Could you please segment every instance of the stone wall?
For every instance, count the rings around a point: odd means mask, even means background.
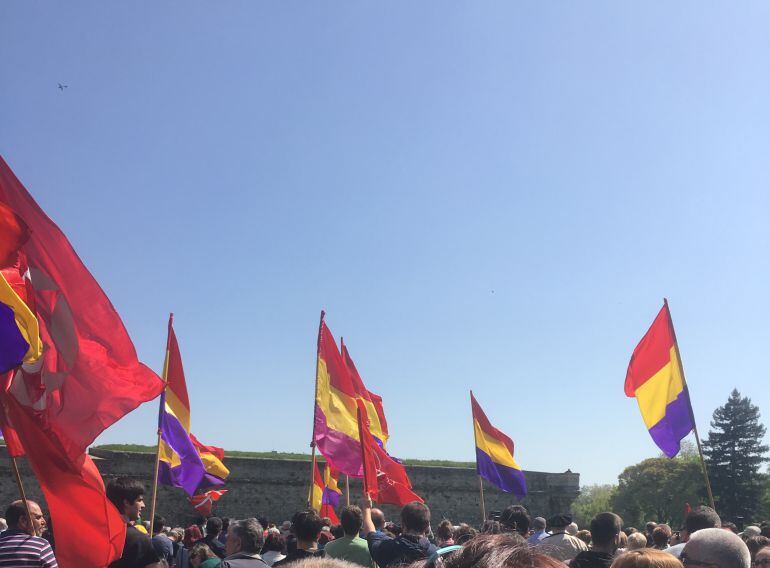
[[[277,523],[288,519],[294,511],[304,508],[308,492],[310,463],[301,461],[249,458],[226,458],[226,464],[232,472],[226,487],[229,491],[215,506],[216,515],[239,518],[263,515]],[[476,524],[480,518],[479,497],[479,482],[474,469],[446,467],[406,466],[416,492],[423,497],[431,509],[435,520],[446,516],[456,522],[465,521]],[[544,516],[569,511],[572,501],[579,495],[579,474],[568,471],[564,473],[530,472],[525,472],[529,494],[522,502],[534,516]],[[154,455],[93,449],[91,453],[105,481],[117,476],[131,476],[143,482],[147,488],[146,502],[149,510]],[[173,525],[188,525],[196,516],[182,489],[160,486],[158,494],[158,512],[166,517]],[[4,448],[0,460],[0,503],[7,504],[19,496]],[[516,502],[515,498],[496,489],[485,483],[485,499],[487,513],[499,511]],[[26,489],[31,498],[41,500],[41,493],[24,460],[19,459]],[[350,479],[351,500],[355,502],[362,493],[359,480]],[[397,509],[385,505],[384,509],[389,518],[397,517]]]

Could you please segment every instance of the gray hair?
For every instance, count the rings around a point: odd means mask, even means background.
[[[241,548],[240,552],[259,553],[264,542],[263,528],[255,518],[239,520],[230,523],[229,528],[241,542]]]
[[[740,537],[730,531],[719,528],[700,529],[693,534],[683,550],[681,557],[703,562],[708,562],[722,568],[750,568],[751,561],[749,549]]]

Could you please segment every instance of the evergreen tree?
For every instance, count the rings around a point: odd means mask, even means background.
[[[704,450],[709,474],[719,514],[725,520],[732,520],[743,516],[747,521],[752,519],[760,506],[763,490],[763,476],[759,471],[762,464],[768,460],[765,456],[769,448],[761,443],[767,429],[759,421],[760,416],[758,407],[753,405],[748,397],[742,397],[737,389],[734,389],[725,405],[715,409],[708,438],[704,443]]]

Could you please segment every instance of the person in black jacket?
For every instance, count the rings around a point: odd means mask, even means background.
[[[402,532],[398,537],[392,538],[383,533],[376,532],[371,513],[371,504],[367,499],[360,503],[363,514],[363,533],[366,537],[372,558],[380,568],[386,568],[400,564],[409,563],[429,557],[437,548],[426,537],[430,529],[430,509],[422,503],[415,501],[404,506],[401,512]]]
[[[592,546],[591,550],[580,552],[570,563],[570,568],[610,568],[620,542],[620,533],[622,529],[622,519],[616,514],[609,512],[604,512],[596,515],[592,520],[590,526],[590,531],[592,539]]]

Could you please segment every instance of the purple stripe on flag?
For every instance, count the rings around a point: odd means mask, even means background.
[[[0,302],[0,374],[20,366],[30,346],[24,338],[15,320],[15,312],[7,305]]]
[[[338,507],[340,499],[340,493],[337,492],[327,487],[325,487],[322,496],[321,504],[326,504],[330,505],[335,508]]]
[[[315,412],[315,427],[314,431],[316,446],[323,456],[334,465],[334,467],[342,473],[355,477],[362,477],[363,473],[360,443],[343,433],[330,429],[327,424],[325,416],[321,408],[316,405]]]
[[[162,439],[171,447],[181,460],[181,464],[172,468],[166,463],[162,461],[159,470],[159,482],[166,485],[181,487],[192,497],[203,481],[206,473],[205,468],[197,451],[187,432],[175,416],[163,411],[161,415],[161,429]]]
[[[477,467],[477,473],[482,477],[500,489],[505,492],[512,493],[521,499],[527,495],[525,476],[523,472],[517,469],[501,465],[493,462],[490,456],[477,447],[476,449]]]
[[[680,441],[693,430],[692,416],[688,391],[686,387],[675,400],[667,405],[665,416],[648,431],[656,444],[668,458],[673,458],[680,450]]]

